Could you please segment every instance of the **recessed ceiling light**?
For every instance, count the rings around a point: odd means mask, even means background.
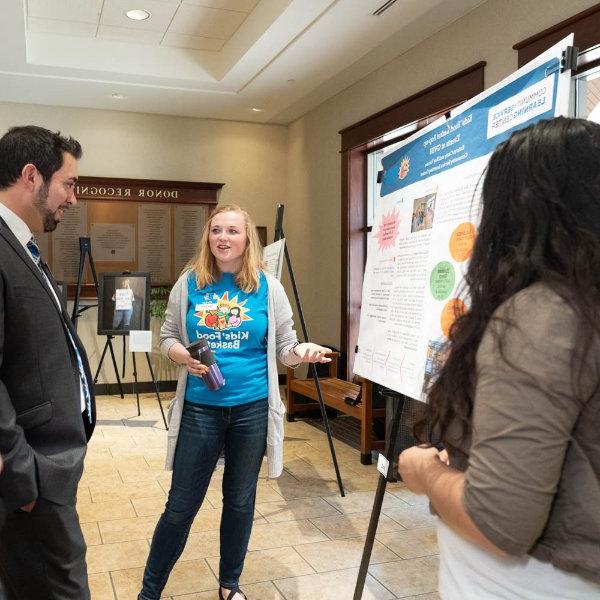
[[[117,100],[122,100],[124,99],[124,95],[119,93],[112,93],[111,95],[112,99]]]
[[[256,107],[252,107],[251,110],[254,112],[263,112],[264,109]]]
[[[142,9],[134,9],[126,11],[125,15],[130,19],[138,21],[145,20],[149,18],[151,14],[147,11]]]

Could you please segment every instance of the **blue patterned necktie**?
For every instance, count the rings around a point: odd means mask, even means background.
[[[37,266],[41,269],[40,263],[41,257],[39,248],[33,235],[27,243],[27,247],[33,259]]]
[[[92,421],[91,408],[91,397],[83,364],[79,350],[69,329],[65,323],[65,329],[67,333],[74,351],[77,363],[80,379],[81,387],[85,400],[86,412],[91,424]],[[41,262],[41,257],[39,248],[33,235],[27,243],[27,247],[34,261],[42,273],[44,277],[50,284],[50,280],[48,276],[45,272]]]

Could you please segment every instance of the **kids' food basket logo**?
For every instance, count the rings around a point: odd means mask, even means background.
[[[400,163],[398,177],[402,180],[408,175],[410,167],[410,161],[408,157],[404,157],[401,161]]]
[[[238,328],[245,321],[251,321],[250,310],[244,306],[248,300],[238,301],[237,295],[230,299],[227,290],[223,295],[213,294],[213,300],[206,302],[206,296],[204,303],[196,306],[195,316],[199,318],[198,325],[203,325],[209,328],[219,330]]]

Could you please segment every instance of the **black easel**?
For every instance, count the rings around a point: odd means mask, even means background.
[[[91,239],[88,237],[79,237],[80,256],[76,291],[72,315],[72,322],[75,329],[77,329],[77,322],[78,318],[84,311],[98,305],[87,305],[80,308],[79,306],[82,280],[86,256],[88,257],[97,297],[99,297],[99,289],[98,280],[91,252]],[[120,393],[121,398],[124,398],[123,390],[117,367],[112,340],[114,336],[108,335],[94,379],[94,386],[97,382],[99,374],[107,349],[110,349],[110,353]]]
[[[336,475],[337,481],[341,496],[344,497],[345,493],[340,473],[332,437],[331,431],[321,390],[319,377],[314,363],[310,363],[310,367],[315,383],[318,397],[318,401],[327,436]],[[284,252],[297,307],[300,321],[304,338],[308,342],[309,338],[298,291],[292,267],[287,244],[284,244]],[[277,207],[275,228],[274,241],[277,241],[285,237],[283,229],[283,222],[284,204],[278,204]]]
[[[393,479],[393,475],[390,471],[390,467],[395,464],[395,458],[398,452],[398,433],[402,416],[403,402],[398,398],[396,398],[392,423],[384,454],[387,464],[384,475],[380,472],[371,515],[356,584],[354,593],[353,600],[361,600],[366,579],[378,524],[388,479]]]
[[[156,379],[148,351],[144,352],[152,379],[159,407],[166,430],[168,430],[168,426],[163,407],[161,401],[158,383]],[[133,392],[136,396],[137,408],[137,416],[141,416],[140,401],[138,389],[137,368],[135,352],[131,352],[133,363],[133,373],[134,381],[132,384]],[[125,340],[126,334],[119,334],[122,339],[122,376],[125,377],[126,371],[126,344]],[[96,382],[109,341],[115,336],[111,335],[107,335],[107,343],[100,361],[94,382]],[[110,346],[113,362],[119,383],[120,389],[122,389],[120,383],[113,351],[112,344]],[[125,276],[131,275],[131,271],[123,271],[120,275]],[[124,397],[121,392],[121,397]]]

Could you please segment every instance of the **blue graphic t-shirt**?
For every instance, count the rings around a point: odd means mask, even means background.
[[[224,273],[220,280],[199,290],[196,286],[195,274],[191,272],[188,278],[188,306],[186,322],[188,337],[191,343],[201,337],[207,338],[226,383],[220,390],[210,391],[201,378],[188,374],[185,399],[190,402],[220,406],[235,406],[268,397],[267,363],[268,291],[266,277],[261,273],[259,287],[256,291],[248,294],[239,289],[232,274]]]

